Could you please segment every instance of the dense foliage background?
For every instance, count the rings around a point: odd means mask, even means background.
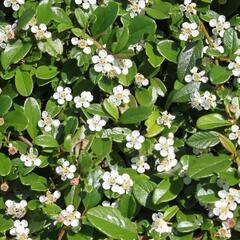
[[[0,239],[36,240],[41,239],[73,240],[102,239],[168,239],[175,240],[240,239],[240,200],[239,179],[240,161],[239,153],[240,137],[239,121],[240,113],[239,102],[240,90],[240,19],[239,15],[240,0],[201,0],[197,1],[157,0],[101,0],[5,0],[0,3],[0,205]]]

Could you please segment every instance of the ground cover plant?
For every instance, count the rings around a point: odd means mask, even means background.
[[[109,0],[2,0],[0,4],[0,239],[37,240],[56,240],[120,239],[127,240],[166,239],[175,240],[240,239],[240,157],[239,153],[240,137],[239,119],[240,115],[239,99],[240,95],[240,20],[239,13],[240,1],[232,0],[121,0],[117,1]]]

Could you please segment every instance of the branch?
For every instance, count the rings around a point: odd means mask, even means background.
[[[65,225],[60,231],[58,236],[57,239],[58,240],[62,240],[66,231],[67,227]]]
[[[33,147],[33,144],[27,139],[23,136],[18,136],[18,139],[26,144],[30,147]]]

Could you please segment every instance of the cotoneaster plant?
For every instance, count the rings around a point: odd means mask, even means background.
[[[75,0],[3,0],[0,4],[0,204],[0,239],[35,240],[101,240],[105,239],[140,240],[197,240],[240,239],[240,109],[239,105],[240,95],[240,1],[232,0]]]

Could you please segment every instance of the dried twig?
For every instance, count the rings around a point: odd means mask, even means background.
[[[18,139],[26,144],[30,147],[33,147],[33,144],[27,139],[23,136],[18,136]]]

